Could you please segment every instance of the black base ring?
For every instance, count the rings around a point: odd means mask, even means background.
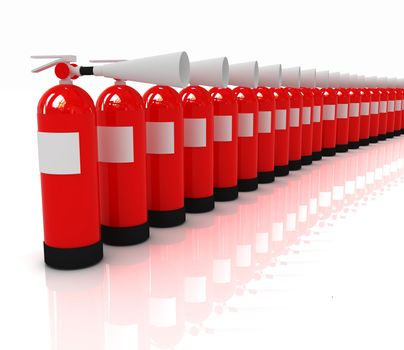
[[[258,178],[255,178],[251,179],[238,179],[238,190],[241,192],[247,192],[257,190],[258,186]]]
[[[51,267],[56,269],[67,270],[71,270],[80,269],[92,266],[102,260],[103,256],[103,245],[101,241],[97,242],[97,243],[87,246],[75,248],[57,248],[49,246],[44,242],[44,259],[46,264]]]
[[[337,155],[336,154],[336,149],[334,148],[326,148],[322,149],[322,155],[328,157]]]
[[[371,136],[369,139],[370,143],[377,143],[378,141],[378,137],[376,136]]]
[[[322,153],[321,151],[319,152],[313,152],[312,155],[313,161],[318,161],[322,159]]]
[[[382,141],[386,140],[386,134],[381,134],[378,136],[378,140],[380,141]]]
[[[112,227],[104,225],[101,225],[101,231],[102,241],[106,244],[114,246],[127,246],[132,245],[139,244],[145,241],[149,238],[150,234],[149,229],[149,225],[146,221],[146,223],[140,225],[128,227]]]
[[[394,132],[394,136],[400,136],[401,134],[401,130],[395,130]]]
[[[149,225],[153,227],[157,227],[161,228],[172,227],[178,226],[184,223],[186,219],[185,207],[181,207],[183,208],[172,210],[162,211],[148,210]]]
[[[401,134],[404,134],[404,129],[401,129]]]
[[[348,151],[349,149],[348,144],[345,144],[341,145],[336,145],[336,152],[341,153],[349,152]]]
[[[238,186],[233,186],[235,187],[215,188],[214,189],[214,197],[215,201],[221,201],[219,202],[226,201],[230,201],[234,200],[238,198]]]
[[[274,170],[276,178],[277,177],[287,176],[289,173],[289,166],[287,165],[283,165],[285,166],[275,166]]]
[[[359,142],[360,146],[368,146],[370,143],[369,139],[360,139]]]
[[[302,156],[302,157],[301,161],[302,165],[308,165],[312,164],[313,160],[313,157],[311,156]]]
[[[301,169],[302,168],[302,164],[301,160],[292,160],[290,161],[289,162],[289,169],[292,171],[296,171]]]
[[[386,138],[393,138],[394,136],[394,132],[387,132],[386,134]]]
[[[350,149],[357,149],[361,146],[360,145],[359,141],[352,141],[354,142],[349,142],[348,147]]]
[[[212,196],[200,198],[185,198],[185,204],[186,212],[191,213],[202,213],[212,211],[215,207],[215,199],[213,195]]]
[[[270,183],[274,182],[275,178],[275,174],[274,171],[270,171],[272,172],[258,172],[258,183],[262,184],[266,183]]]

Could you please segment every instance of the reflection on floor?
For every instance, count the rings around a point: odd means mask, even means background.
[[[302,259],[305,253],[326,253],[326,245],[335,222],[341,222],[361,209],[360,203],[382,195],[386,187],[401,177],[404,166],[404,141],[399,139],[389,141],[320,161],[270,185],[260,186],[258,191],[241,195],[239,200],[232,203],[218,203],[215,212],[201,215],[189,215],[186,225],[171,229],[152,229],[152,238],[147,244],[126,248],[105,247],[105,259],[102,264],[82,271],[62,272],[46,268],[46,282],[49,295],[50,333],[54,349],[124,349],[219,348],[218,344],[231,344],[231,338],[237,339],[237,332],[247,331],[247,337],[254,337],[272,324],[268,314],[287,317],[282,306],[287,305],[292,288],[287,277],[297,277],[311,261]]]

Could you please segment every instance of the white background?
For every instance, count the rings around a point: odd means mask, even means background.
[[[226,55],[231,63],[257,59],[261,65],[282,63],[284,67],[298,65],[307,68],[329,69],[344,72],[384,76],[404,76],[403,57],[403,22],[404,7],[402,1],[354,1],[350,0],[330,1],[229,1],[207,0],[198,2],[173,0],[137,1],[37,1],[3,1],[0,12],[1,68],[0,101],[1,105],[0,168],[0,218],[2,242],[0,249],[2,283],[0,304],[2,337],[0,347],[6,349],[38,348],[45,349],[50,347],[48,321],[48,301],[43,277],[42,246],[42,226],[36,134],[36,104],[43,92],[57,82],[51,70],[37,75],[31,74],[29,70],[43,63],[29,59],[30,54],[77,54],[79,63],[86,64],[89,59],[116,58],[133,58],[185,50],[193,60]],[[93,77],[83,77],[76,83],[84,88],[95,98],[111,82]],[[352,337],[359,348],[365,332],[359,336],[350,327],[339,332],[337,328],[329,335],[336,338]],[[389,284],[400,276],[399,271],[382,280],[387,290],[381,288],[380,292],[387,301],[390,294]],[[401,204],[399,196],[390,196],[391,201],[383,201],[383,207],[387,214]],[[364,313],[358,324],[375,308],[384,308],[379,299],[376,304],[371,300],[363,306]],[[399,234],[389,238],[392,246],[378,252],[378,259],[384,260],[389,248],[400,246]],[[393,325],[390,309],[378,315]],[[361,261],[360,248],[366,242],[358,241],[358,259],[350,259],[351,264]],[[381,269],[374,278],[374,285],[380,287],[378,280],[385,271]],[[147,85],[133,84],[142,93]],[[363,222],[375,216],[371,210],[368,217],[362,215]],[[364,263],[365,275],[373,274]],[[380,211],[378,220],[383,220],[384,214]],[[383,328],[387,339],[392,336]],[[351,311],[346,306],[344,317]],[[386,263],[385,269],[392,267]]]

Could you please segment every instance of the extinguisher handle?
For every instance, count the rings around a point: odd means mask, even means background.
[[[75,55],[33,55],[35,56],[31,56],[31,58],[36,59],[54,59],[54,60],[48,63],[38,67],[32,70],[33,73],[37,73],[57,65],[59,63],[67,63],[76,62],[77,58]]]

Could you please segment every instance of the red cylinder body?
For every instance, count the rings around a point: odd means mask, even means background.
[[[149,231],[147,219],[146,186],[146,157],[145,120],[143,102],[141,95],[131,87],[124,85],[114,85],[103,91],[99,97],[96,104],[98,137],[99,182],[100,200],[101,230],[103,241],[108,244],[117,245],[126,245],[139,243],[145,241],[149,236]]]
[[[360,89],[361,98],[360,107],[360,139],[359,141],[361,146],[364,146],[369,145],[370,125],[370,105],[371,97],[369,89],[365,88],[361,88],[363,89]]]
[[[349,122],[348,113],[349,109],[350,97],[349,90],[344,88],[340,88],[336,90],[337,94],[337,98],[336,117],[337,121],[336,142],[336,148],[337,152],[348,152],[349,127]]]
[[[274,181],[274,168],[275,146],[275,97],[273,93],[273,90],[265,87],[257,87],[255,91],[258,101],[258,106],[259,110],[258,115],[258,179],[259,183],[269,183]]]
[[[143,97],[146,109],[146,148],[147,194],[149,220],[150,226],[161,227],[169,227],[181,224],[185,221],[184,194],[184,169],[183,165],[184,135],[183,112],[179,95],[173,88],[166,86],[155,86],[148,90]]]
[[[379,109],[379,134],[378,139],[380,140],[384,140],[386,139],[387,127],[387,101],[388,97],[386,89],[378,89],[379,94],[380,98]]]
[[[402,109],[402,99],[403,97],[402,90],[397,88],[395,90],[396,97],[395,104],[395,120],[394,135],[397,136],[401,135],[401,131]]]
[[[404,132],[404,111],[403,113],[404,109],[404,89],[400,89],[401,93],[402,100],[401,101],[401,134],[403,134]]]
[[[301,169],[302,143],[302,118],[303,96],[299,88],[288,88],[290,96],[290,109],[289,116],[290,114],[289,129],[289,170],[297,170]]]
[[[303,96],[302,117],[302,156],[301,160],[303,165],[308,165],[312,163],[313,143],[313,116],[314,98],[314,94],[312,88],[301,88],[301,92]]]
[[[394,135],[395,119],[395,99],[396,101],[395,93],[394,89],[386,89],[387,95],[387,124],[386,137],[391,139]]]
[[[224,201],[233,200],[238,197],[238,188],[237,184],[238,168],[238,123],[237,119],[238,111],[237,101],[232,91],[228,88],[215,88],[209,90],[213,100],[214,112],[214,195],[216,201]]]
[[[285,176],[289,174],[289,139],[290,103],[290,95],[287,89],[281,88],[275,88],[274,91],[276,109],[275,114],[275,176]]]
[[[97,142],[95,106],[90,96],[82,89],[76,86],[67,84],[51,87],[41,98],[38,105],[38,139],[42,192],[45,262],[52,267],[64,269],[72,269],[90,266],[102,259],[102,245],[100,237],[99,203],[97,157]]]
[[[349,131],[348,142],[349,140],[348,147],[351,149],[355,149],[359,148],[360,130],[360,116],[359,118],[360,111],[360,107],[361,97],[359,89],[355,88],[351,88],[349,91],[350,96],[349,113]]]
[[[322,151],[322,156],[331,156],[335,155],[336,151],[336,115],[337,95],[335,90],[331,88],[323,89],[323,96],[324,96],[322,112],[323,118],[323,128]]]
[[[370,134],[369,141],[375,144],[378,140],[379,130],[379,115],[380,97],[379,90],[377,89],[370,89],[371,100],[370,105]]]
[[[185,206],[187,211],[195,213],[209,211],[214,208],[213,181],[213,105],[211,97],[208,91],[199,86],[189,86],[181,91],[180,95],[182,100],[184,120],[184,180]]]
[[[324,104],[323,98],[323,94],[322,89],[318,88],[313,88],[312,91],[314,96],[313,119],[313,148],[312,150],[313,160],[320,160],[322,157],[322,152],[323,120],[322,116],[323,102]]]
[[[236,87],[233,91],[236,97],[238,105],[238,187],[239,191],[251,191],[258,188],[258,105],[258,101],[254,90],[246,87]]]

